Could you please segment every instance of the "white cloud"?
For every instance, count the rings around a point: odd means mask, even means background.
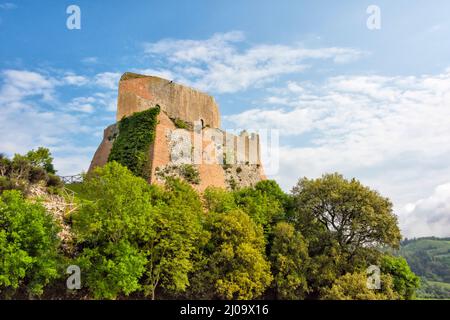
[[[265,83],[272,82],[279,76],[301,72],[308,68],[310,60],[330,60],[336,63],[344,63],[355,59],[362,55],[360,51],[349,48],[338,48],[334,47],[313,49],[306,48],[301,45],[258,45],[245,49],[240,48],[245,45],[243,33],[235,31],[233,32],[214,34],[211,38],[204,40],[184,40],[166,39],[153,43],[146,43],[144,47],[147,54],[154,59],[161,60],[172,67],[167,72],[174,74],[176,80],[185,82],[199,89],[222,93],[238,91],[253,87],[258,87]]]
[[[89,164],[92,158],[91,155],[94,151],[89,151],[88,154],[76,153],[65,156],[55,158],[54,162],[55,168],[58,168],[58,173],[67,176],[72,175],[76,175],[87,171]],[[75,147],[72,152],[76,150]]]
[[[81,86],[85,85],[89,83],[89,79],[87,77],[74,74],[75,73],[67,73],[63,78],[63,83],[68,85]]]
[[[55,166],[59,174],[66,175],[77,174],[88,168],[91,159],[102,137],[103,127],[115,120],[107,114],[116,111],[117,95],[117,85],[120,77],[120,73],[110,72],[99,73],[93,76],[81,75],[71,72],[57,71],[3,70],[0,73],[0,152],[11,156],[15,153],[23,153],[40,146],[44,146],[50,149],[55,159]],[[64,95],[67,88],[71,88],[69,93],[82,91],[83,95],[71,98],[68,102]]]
[[[209,62],[222,59],[224,55],[230,55],[235,53],[235,49],[231,46],[232,43],[241,42],[244,38],[243,32],[233,31],[231,32],[214,34],[211,38],[204,40],[188,40],[164,39],[154,43],[144,43],[145,52],[152,55],[158,55],[162,57],[166,56],[171,61],[175,63],[184,62],[190,62],[194,63],[201,62]]]
[[[292,187],[300,176],[317,177],[326,172],[340,172],[349,177],[356,177],[392,199],[398,212],[408,203],[414,203],[419,199],[425,198],[436,186],[447,182],[450,176],[450,125],[450,74],[448,70],[440,74],[415,77],[351,76],[332,77],[321,83],[288,83],[286,87],[271,91],[269,98],[265,100],[271,107],[252,109],[224,118],[233,127],[262,129],[271,128],[280,130],[280,171],[274,176],[286,190]],[[450,231],[450,224],[446,224],[446,228]]]
[[[44,75],[35,72],[20,70],[5,70],[1,72],[3,80],[3,85],[0,90],[0,103],[12,102],[16,102],[27,97],[39,95],[46,100],[53,100],[53,90],[57,83],[55,79],[49,78]]]
[[[45,146],[50,147],[64,143],[68,135],[79,132],[82,128],[77,118],[71,115],[50,111],[39,110],[34,104],[21,102],[23,108],[16,109],[13,104],[6,106],[2,104],[0,106],[2,110],[2,115],[0,118],[0,150],[9,154],[18,153],[23,153],[33,148],[40,146]]]
[[[310,130],[315,125],[314,121],[320,119],[322,112],[318,110],[297,108],[293,110],[279,109],[251,109],[236,115],[225,116],[224,119],[234,124],[234,128],[275,129],[280,130],[280,134],[283,136],[290,135],[298,135]],[[274,102],[277,98],[269,97],[270,102]],[[282,105],[288,103],[281,98],[280,97]]]
[[[406,205],[404,207],[400,212],[400,221],[403,228],[403,233],[408,236],[420,237],[432,235],[442,237],[446,237],[450,236],[450,182],[436,187],[433,193],[428,197]]]
[[[52,77],[37,72],[24,70],[6,70],[1,72],[2,76],[0,90],[0,151],[11,156],[15,153],[24,153],[34,148],[41,146],[49,147],[51,151],[57,151],[62,146],[66,146],[77,141],[77,135],[89,133],[90,129],[82,123],[79,117],[68,112],[66,108],[61,108],[55,91],[58,86],[70,85],[70,81],[66,81],[65,77],[60,78]],[[85,111],[89,111],[88,101],[82,99],[74,100]],[[78,153],[78,148],[74,147],[71,152],[75,151],[77,159],[87,158],[86,153]],[[61,163],[60,157],[55,155],[55,164]],[[56,166],[61,173],[66,173]],[[88,160],[83,166],[89,165]]]
[[[70,102],[68,106],[71,110],[78,112],[88,113],[92,113],[95,109],[93,105],[96,101],[97,100],[93,97],[77,97]]]
[[[103,88],[109,89],[112,90],[117,90],[118,85],[121,75],[120,73],[114,72],[104,72],[96,75],[94,81],[95,84]]]
[[[84,113],[93,113],[96,109],[100,111],[104,110],[110,112],[115,112],[117,108],[117,95],[118,85],[121,74],[116,72],[102,72],[91,77],[75,75],[66,75],[63,82],[67,85],[81,86],[85,85],[89,89],[94,91],[89,94],[91,95],[76,97],[68,104],[68,109],[74,111]]]
[[[114,92],[98,92],[94,94],[94,98],[96,102],[96,103],[105,108],[105,110],[109,111],[110,112],[116,112],[117,110],[117,94],[114,90]]]
[[[91,113],[97,109],[99,110],[103,109],[109,112],[115,112],[117,109],[117,93],[114,91],[105,91],[101,92],[96,92],[89,96],[83,96],[74,98],[68,105],[69,109],[74,111],[87,113]]]

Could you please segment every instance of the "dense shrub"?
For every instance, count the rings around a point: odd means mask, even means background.
[[[416,290],[418,289],[420,284],[420,280],[411,270],[405,259],[401,257],[396,257],[388,255],[384,255],[382,259],[381,268],[382,272],[386,274],[390,274],[393,278],[393,283],[395,291],[404,299],[411,299],[415,297]]]
[[[11,165],[11,169],[9,177],[12,179],[21,180],[28,180],[29,178],[29,174],[32,168],[32,166],[30,162],[26,157],[19,154],[15,154],[12,161]]]
[[[0,194],[4,191],[14,189],[14,185],[11,180],[7,177],[3,176],[0,176]]]
[[[0,195],[3,191],[8,190],[17,190],[23,193],[27,192],[28,187],[27,183],[22,180],[12,179],[8,177],[1,177],[0,175]]]
[[[209,187],[204,191],[203,197],[205,201],[205,205],[208,211],[213,212],[222,213],[227,212],[233,209],[237,208],[237,204],[235,202],[234,194],[221,188],[213,187]]]
[[[380,278],[381,282],[381,286],[380,290],[376,290],[370,289],[367,285],[367,276],[365,271],[363,272],[348,273],[336,279],[336,280],[331,288],[324,290],[323,299],[334,300],[396,300],[400,298],[399,294],[395,292],[392,277],[388,274],[386,275],[382,274]]]
[[[14,189],[26,192],[28,185],[43,181],[49,185],[58,188],[62,188],[62,183],[56,175],[55,177],[55,171],[52,163],[53,159],[49,150],[41,147],[36,150],[29,151],[26,155],[15,154],[12,160],[1,154],[0,155],[0,193],[4,190],[10,190]]]
[[[45,184],[49,187],[55,187],[60,188],[64,186],[64,185],[61,179],[57,176],[53,174],[48,174],[47,183]]]
[[[59,228],[53,219],[40,204],[32,203],[24,199],[19,191],[5,191],[0,197],[0,293],[4,296],[11,295],[20,287],[26,289],[30,295],[41,295],[45,287],[60,275],[58,267],[60,261],[58,253],[59,240],[57,236]]]
[[[8,176],[11,169],[11,160],[8,159],[5,155],[0,153],[0,177]]]
[[[49,178],[49,176],[46,170],[40,167],[32,167],[30,170],[29,177],[29,181],[32,183],[36,183],[40,181],[43,181],[47,183],[47,181]]]
[[[194,165],[188,164],[182,164],[180,168],[180,173],[183,178],[189,183],[194,184],[200,184],[201,180],[200,179],[200,175],[198,170]]]

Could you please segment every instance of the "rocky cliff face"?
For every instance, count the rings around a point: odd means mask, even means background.
[[[187,87],[156,77],[126,73],[122,76],[119,86],[117,117],[118,121],[135,113],[160,105],[161,111],[158,116],[154,140],[148,151],[149,159],[149,183],[163,183],[165,177],[172,176],[179,177],[191,183],[196,190],[203,191],[209,186],[213,186],[230,189],[252,185],[265,178],[260,160],[259,136],[245,133],[238,136],[223,132],[220,128],[220,117],[217,105],[212,97]],[[89,171],[96,167],[106,164],[116,137],[121,134],[116,123],[105,129],[103,140],[93,158]],[[177,125],[177,119],[189,124],[182,129]]]

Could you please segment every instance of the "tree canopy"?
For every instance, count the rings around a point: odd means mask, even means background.
[[[46,212],[45,208],[38,203],[33,203],[23,198],[18,190],[4,191],[0,196],[0,294],[6,297],[20,288],[26,289],[30,296],[38,296],[42,294],[45,287],[60,276],[60,266],[61,258],[58,251],[59,239],[57,235],[59,227],[50,214]]]
[[[386,245],[398,248],[401,238],[396,218],[392,209],[392,203],[377,192],[363,185],[357,179],[345,180],[341,174],[327,174],[320,178],[311,180],[306,178],[300,180],[293,190],[294,200],[297,214],[301,214],[318,222],[333,234],[340,247],[351,252],[365,246],[379,246]]]
[[[393,255],[401,237],[391,201],[353,178],[349,180],[338,174],[328,174],[316,179],[301,178],[291,193],[285,193],[274,180],[262,181],[251,187],[229,190],[211,187],[199,194],[189,182],[167,177],[164,185],[150,185],[141,175],[112,160],[85,176],[83,182],[73,185],[49,184],[54,171],[50,151],[40,148],[10,159],[0,155],[0,297],[12,297],[26,291],[31,296],[40,296],[64,286],[64,272],[66,267],[73,264],[81,267],[82,287],[79,292],[64,292],[72,298],[122,299],[127,297],[150,299],[258,299],[262,298],[285,299],[413,299],[420,282],[405,260]],[[58,201],[65,201],[63,187],[73,191],[76,204],[75,208],[58,219],[41,204],[39,199],[27,193],[27,189],[35,184],[58,196]],[[375,291],[367,285],[369,265],[380,267],[381,288]],[[72,234],[70,250],[61,244],[60,232],[62,226]]]

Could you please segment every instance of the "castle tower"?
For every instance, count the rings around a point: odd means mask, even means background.
[[[131,73],[124,73],[120,79],[119,86],[117,112],[116,118],[118,123],[123,119],[139,113],[159,106],[160,110],[154,130],[154,139],[150,145],[148,152],[148,163],[146,175],[150,183],[164,183],[165,178],[169,176],[178,177],[192,184],[197,190],[202,191],[209,186],[215,186],[229,189],[252,185],[265,178],[260,160],[259,135],[244,132],[239,135],[234,135],[220,130],[220,118],[219,109],[213,97],[196,90],[159,77],[147,76]],[[98,166],[102,166],[107,163],[115,141],[121,134],[117,123],[105,128],[103,139],[92,160],[89,171]]]

